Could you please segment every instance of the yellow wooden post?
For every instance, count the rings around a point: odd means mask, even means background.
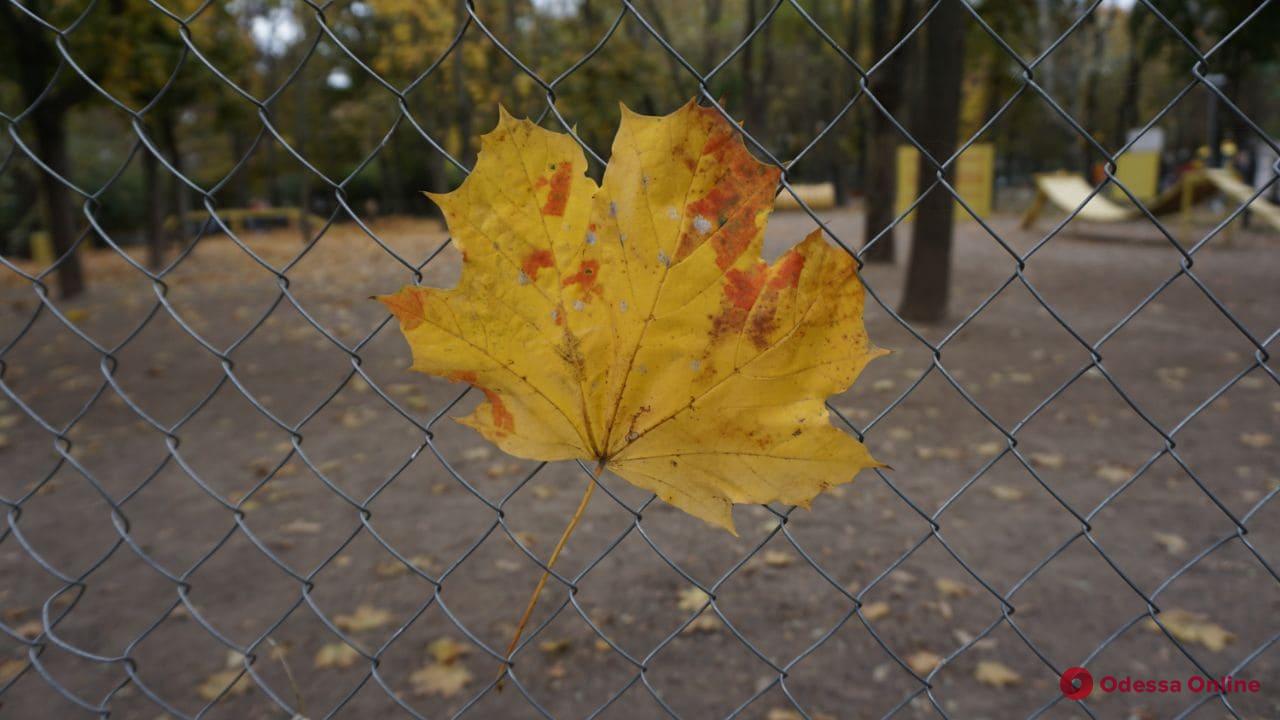
[[[31,233],[28,237],[28,241],[31,253],[32,260],[40,267],[46,267],[52,264],[55,259],[55,254],[51,238],[48,232],[42,231],[37,231]]]

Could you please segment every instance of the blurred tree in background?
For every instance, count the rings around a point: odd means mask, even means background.
[[[93,197],[87,207],[111,243],[146,246],[150,266],[161,267],[170,244],[194,241],[187,225],[165,220],[202,207],[301,207],[338,222],[386,214],[434,212],[418,191],[452,188],[474,161],[478,135],[493,125],[499,102],[518,115],[540,116],[550,102],[589,147],[606,159],[622,102],[644,113],[667,113],[700,91],[690,68],[708,77],[706,87],[775,157],[785,162],[805,152],[788,173],[793,181],[831,181],[841,201],[866,197],[865,242],[893,224],[894,149],[908,133],[927,132],[928,97],[959,81],[958,143],[979,131],[996,146],[998,187],[1025,186],[1032,172],[1063,169],[1088,172],[1105,158],[1024,81],[1024,67],[1053,46],[1031,75],[1038,87],[1111,153],[1123,145],[1129,132],[1152,121],[1190,81],[1197,54],[1214,46],[1260,6],[1255,0],[1152,0],[1178,33],[1140,2],[1105,1],[1081,21],[1093,3],[1085,0],[973,0],[967,9],[942,7],[956,0],[840,0],[800,3],[805,10],[767,0],[635,0],[645,22],[606,0],[489,0],[468,14],[465,0],[348,0],[316,9],[296,0],[173,0],[167,15],[145,0],[0,0],[0,158],[0,240],[8,253],[25,252],[32,232],[47,232],[60,255],[78,241],[105,242],[87,221],[85,199],[45,172],[27,154]],[[1222,92],[1277,133],[1280,5],[1272,3],[1213,55],[1203,73],[1223,75]],[[1194,158],[1213,133],[1242,147],[1254,146],[1257,132],[1222,107],[1216,124],[1209,92],[1198,86],[1160,117],[1170,164]],[[927,72],[924,56],[930,20],[913,33],[918,18],[937,15],[963,33],[963,58],[950,78]],[[61,290],[72,295],[84,284],[74,257],[58,266]],[[865,80],[842,56],[876,71],[864,82],[879,104],[864,95],[849,105]],[[868,258],[893,260],[892,236],[884,236]],[[508,52],[541,79],[529,77]],[[1004,107],[1001,120],[982,129]]]

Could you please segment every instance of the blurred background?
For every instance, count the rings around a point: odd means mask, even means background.
[[[631,0],[364,1],[0,0],[0,505],[0,717],[724,717],[1278,717],[1278,527],[1280,387],[1271,353],[1280,324],[1276,134],[1280,126],[1280,4],[1255,0]],[[461,264],[427,192],[461,184],[501,106],[580,139],[599,178],[624,104],[639,113],[667,114],[694,97],[740,122],[753,153],[787,168],[765,250],[775,256],[818,223],[862,260],[872,340],[893,350],[830,406],[892,468],[816,500],[813,510],[739,508],[740,539],[697,524],[608,476],[558,566],[502,693],[494,685],[513,625],[588,477],[580,466],[508,459],[450,420],[477,401],[464,387],[407,373],[408,352],[385,312],[366,298],[412,282],[450,286]],[[1087,706],[1061,700],[1058,673],[1079,663],[1102,675],[1165,678],[1228,673],[1263,681],[1258,694],[1094,695]]]

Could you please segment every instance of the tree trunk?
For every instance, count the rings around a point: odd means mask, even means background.
[[[304,72],[297,77],[297,95],[295,99],[295,113],[296,149],[299,156],[308,158],[310,131],[310,119],[307,99],[309,82]],[[306,244],[312,239],[312,230],[310,221],[311,197],[311,170],[302,165],[300,171],[298,206],[298,227],[301,243]]]
[[[757,91],[757,79],[755,75],[755,43],[751,42],[742,50],[741,69],[743,80],[743,103],[747,130],[754,133],[762,122],[763,110],[759,106],[759,95]],[[753,29],[758,21],[757,14],[757,0],[746,0],[746,13],[744,17],[744,25],[742,33],[744,37]]]
[[[1139,113],[1139,104],[1141,97],[1141,81],[1143,76],[1144,58],[1139,43],[1143,41],[1135,32],[1135,25],[1130,23],[1129,55],[1126,66],[1123,94],[1115,115],[1116,120],[1114,129],[1117,143],[1122,144],[1127,140],[1128,132],[1136,126]]]
[[[74,208],[67,188],[48,172],[40,171],[41,191],[44,201],[47,226],[55,253],[60,259],[57,268],[60,295],[64,298],[71,298],[81,293],[86,285],[78,253],[69,253],[76,241],[76,227],[73,218]],[[66,148],[65,109],[43,105],[32,117],[37,146],[41,160],[54,172],[65,177],[70,167]]]
[[[723,0],[706,0],[705,7],[704,26],[706,31],[703,40],[702,57],[699,69],[700,74],[709,72],[716,62],[720,60],[719,44],[715,40],[720,36],[717,28],[722,16]]]
[[[165,249],[165,239],[163,226],[165,213],[165,201],[163,187],[160,176],[160,162],[150,150],[144,147],[142,151],[143,192],[147,205],[145,228],[147,249],[147,265],[153,270],[159,270],[164,263]]]
[[[1085,74],[1081,96],[1081,108],[1077,116],[1084,129],[1091,135],[1096,135],[1099,131],[1097,124],[1098,92],[1104,59],[1109,22],[1098,12],[1094,12],[1086,21],[1086,26],[1090,33],[1090,56],[1085,62]],[[1095,150],[1089,136],[1081,135],[1078,140],[1078,161],[1082,172],[1089,182],[1093,182],[1092,167],[1095,157]],[[1113,150],[1119,148],[1123,141],[1122,135],[1119,144],[1113,143],[1109,145]]]
[[[66,117],[68,108],[88,91],[88,85],[77,83],[46,94],[46,84],[55,71],[59,56],[57,51],[47,39],[46,34],[18,16],[8,3],[0,3],[0,22],[6,30],[17,69],[16,77],[26,105],[39,104],[32,113],[29,126],[33,128],[37,153],[44,164],[54,173],[67,177],[70,166],[66,145]],[[73,217],[74,210],[68,189],[56,178],[41,168],[38,173],[46,223],[55,254],[60,258],[56,270],[61,298],[70,298],[83,292],[85,285],[83,272],[78,255],[68,253],[76,241],[76,227]],[[40,15],[42,8],[36,5],[28,8]]]
[[[378,162],[382,177],[382,194],[381,213],[388,215],[398,215],[404,212],[404,200],[405,194],[399,166],[399,145],[398,132],[391,135],[387,143],[378,153]],[[432,187],[433,192],[441,189]],[[381,136],[375,139],[380,140]]]
[[[863,254],[863,261],[875,263],[893,263],[896,258],[894,230],[889,227],[895,218],[896,168],[896,147],[901,139],[890,121],[875,107],[869,104],[866,140],[867,173],[865,183],[864,246],[883,233]],[[911,2],[901,3],[897,34],[890,32],[893,4],[888,0],[873,0],[871,29],[874,56],[872,63],[878,62],[891,50],[898,39],[906,34],[914,15]],[[908,64],[897,58],[880,68],[872,77],[871,91],[888,112],[896,116],[901,105],[904,78],[901,70]]]
[[[459,138],[459,149],[458,158],[464,162],[469,158],[472,134],[471,121],[472,111],[470,97],[466,86],[465,49],[466,40],[465,35],[455,50],[453,57],[452,78],[455,94],[455,120]],[[468,18],[467,4],[466,0],[458,0],[455,17],[455,28],[460,29]]]
[[[908,321],[937,322],[945,317],[949,292],[954,199],[942,186],[928,188],[936,179],[936,171],[922,153],[920,160],[918,193],[926,194],[917,209],[913,231],[912,250],[900,313]],[[961,84],[963,76],[965,13],[959,0],[943,0],[927,27],[925,68],[930,84],[918,96],[918,138],[925,149],[938,160],[947,159],[954,151],[958,126]]]
[[[187,216],[191,209],[191,193],[183,180],[175,174],[169,177],[169,207],[174,213],[176,221],[170,242],[180,247],[185,246],[187,239]],[[186,171],[177,135],[176,120],[171,114],[163,113],[159,116],[161,141],[174,169],[181,175]]]

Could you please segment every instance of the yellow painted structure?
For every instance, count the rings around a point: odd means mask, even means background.
[[[969,147],[957,161],[953,184],[959,195],[972,211],[985,218],[993,212],[995,146],[991,143],[978,143]],[[897,151],[897,186],[895,196],[895,213],[902,214],[917,199],[918,186],[919,152],[911,145],[901,145]],[[956,213],[958,218],[972,219],[971,215],[957,202]]]

